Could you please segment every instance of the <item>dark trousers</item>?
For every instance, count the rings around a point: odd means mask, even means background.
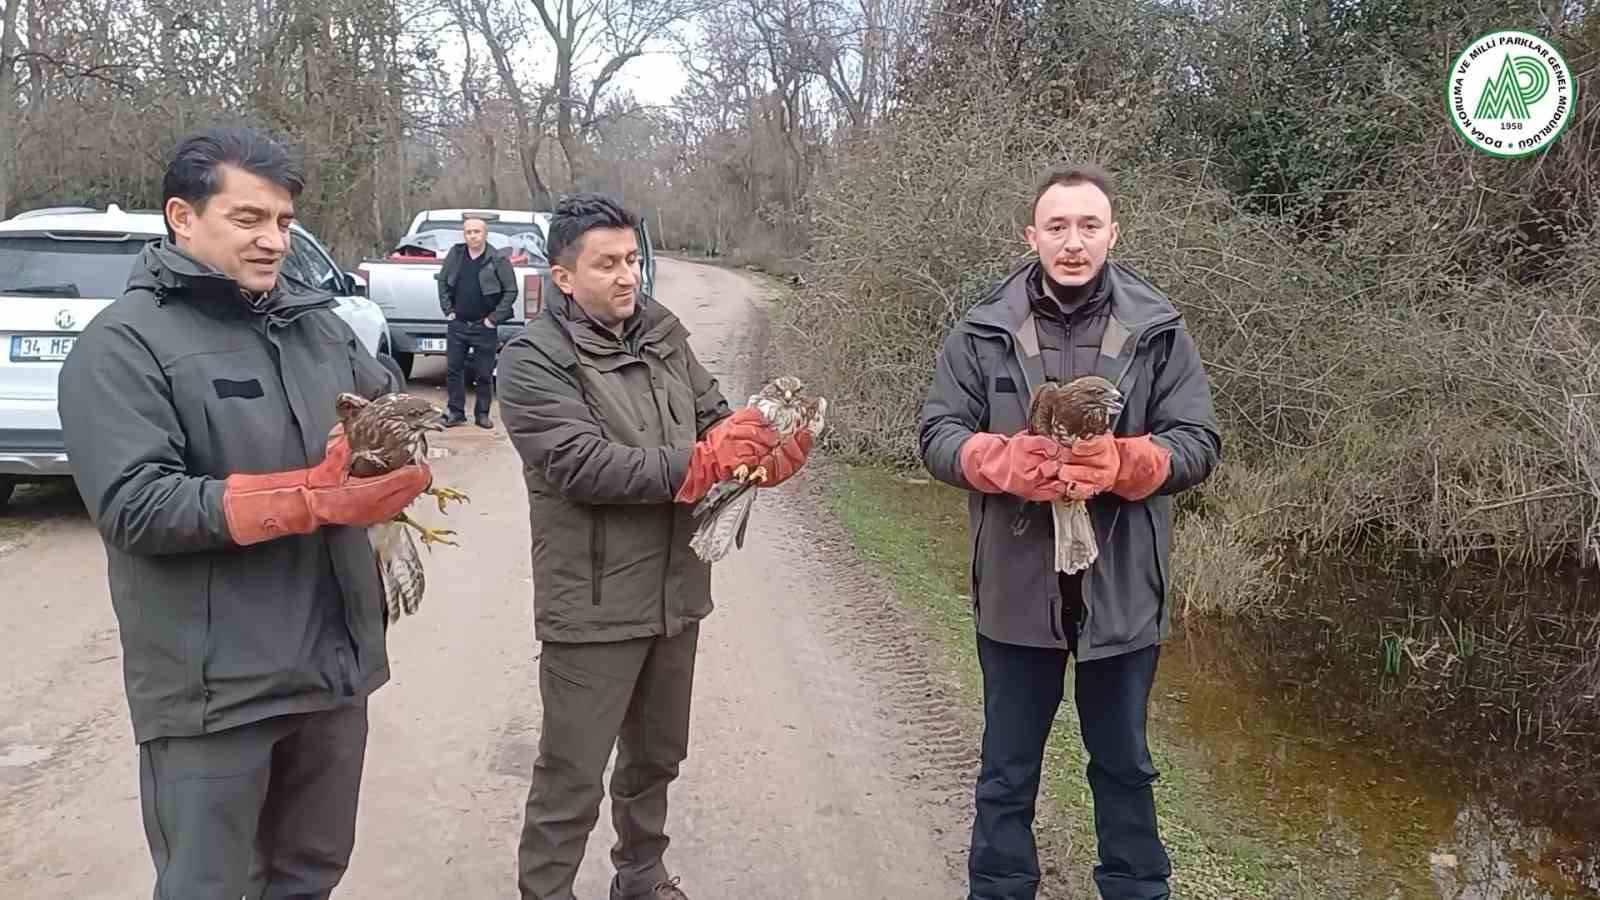
[[[970,900],[1034,900],[1041,872],[1032,828],[1046,742],[1063,693],[1069,651],[1002,644],[978,635],[978,654],[984,682],[985,721],[969,860]],[[1157,776],[1146,741],[1146,704],[1154,679],[1160,646],[1153,646],[1134,653],[1076,664],[1074,684],[1082,737],[1089,756],[1087,779],[1092,792],[1099,858],[1093,874],[1103,900],[1158,900],[1169,897],[1170,862],[1158,832],[1152,785]]]
[[[611,884],[611,900],[650,897],[655,884],[669,877],[662,859],[669,842],[665,832],[668,788],[687,755],[690,708],[698,628],[691,627],[679,635],[603,643],[542,643],[539,681],[543,710],[539,748],[527,801],[519,851],[521,900],[574,900],[573,886],[590,833],[598,820],[604,771],[614,745],[618,753],[610,785],[613,823],[619,840],[610,853],[617,873]]]
[[[465,409],[465,375],[469,360],[468,353],[470,348],[475,386],[475,415],[481,418],[489,415],[493,394],[498,330],[479,321],[465,322],[457,318],[449,321],[447,327],[447,414],[453,418],[463,418]]]
[[[156,869],[154,900],[287,900],[291,898],[328,898],[343,876],[354,846],[358,799],[368,730],[367,709],[363,706],[277,717],[220,732],[192,737],[154,739],[139,745],[141,802],[145,831]]]

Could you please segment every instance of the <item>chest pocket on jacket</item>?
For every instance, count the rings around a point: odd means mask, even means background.
[[[303,458],[296,458],[299,448],[288,401],[271,361],[264,347],[247,345],[186,356],[167,364],[174,404],[182,423],[186,459],[191,471],[221,477],[234,472],[262,472],[304,463]]]
[[[660,348],[659,354],[653,356],[653,386],[660,396],[668,418],[663,423],[669,445],[681,447],[693,445],[696,437],[696,397],[688,369],[688,355],[678,351],[678,347],[667,345]]]
[[[977,369],[985,381],[986,412],[979,422],[979,429],[1002,434],[1013,434],[1023,429],[1029,396],[1026,383],[1011,360],[1009,349],[1000,341],[983,340],[974,347]]]
[[[630,446],[641,447],[660,446],[658,420],[650,390],[650,381],[647,366],[639,359],[621,354],[585,357],[579,364],[577,374],[582,392],[602,433],[607,439]]]

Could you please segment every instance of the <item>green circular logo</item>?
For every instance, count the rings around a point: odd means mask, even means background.
[[[1473,40],[1456,56],[1447,74],[1445,90],[1446,111],[1453,125],[1467,142],[1488,155],[1503,158],[1523,157],[1545,150],[1561,135],[1576,112],[1576,77],[1555,43],[1532,32],[1511,29],[1489,32]]]

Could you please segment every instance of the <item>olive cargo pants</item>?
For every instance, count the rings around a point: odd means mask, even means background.
[[[328,898],[343,876],[354,847],[358,799],[368,732],[367,708],[363,705],[318,712],[278,716],[211,734],[148,740],[139,746],[140,790],[144,825],[156,872],[154,900],[276,900]]]
[[[668,878],[662,859],[669,842],[664,830],[667,811],[667,791],[687,753],[691,695],[699,626],[691,626],[679,635],[600,643],[542,643],[539,683],[543,710],[538,755],[533,769],[519,851],[519,884],[521,900],[574,900],[573,885],[591,832],[598,821],[604,771],[614,745],[619,753],[611,781],[612,818],[619,839],[611,854],[616,873],[611,885],[612,900],[649,897],[655,884]]]

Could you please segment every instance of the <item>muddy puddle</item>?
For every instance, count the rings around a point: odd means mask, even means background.
[[[1387,571],[1371,566],[1298,563],[1285,589],[1295,616],[1248,626],[1208,619],[1183,624],[1164,649],[1152,713],[1166,717],[1212,767],[1206,777],[1316,852],[1352,860],[1365,881],[1358,897],[1458,900],[1562,900],[1600,896],[1600,703],[1596,698],[1600,576],[1574,573],[1497,576],[1473,568]]]

